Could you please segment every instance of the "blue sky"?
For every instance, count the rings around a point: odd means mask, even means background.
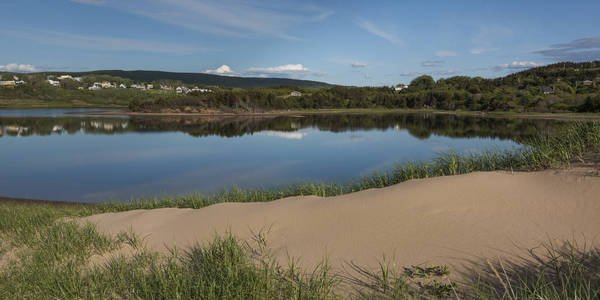
[[[370,1],[348,0],[305,1],[269,0],[259,1],[239,0],[20,0],[0,2],[0,44],[3,51],[0,57],[0,70],[21,71],[49,70],[82,71],[99,69],[156,70],[211,73],[224,75],[301,78],[350,85],[388,85],[407,82],[421,74],[429,74],[436,78],[460,75],[497,77],[526,68],[565,60],[580,61],[600,59],[600,1],[533,1],[493,0],[467,1]]]

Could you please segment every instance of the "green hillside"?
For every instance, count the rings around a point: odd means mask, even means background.
[[[201,73],[187,73],[137,70],[135,71],[111,70],[97,70],[97,71],[73,73],[65,73],[55,72],[47,74],[68,74],[80,76],[93,75],[108,75],[116,77],[126,78],[134,81],[149,82],[167,80],[176,81],[180,81],[184,84],[191,84],[237,88],[255,88],[279,86],[293,86],[309,88],[319,88],[331,86],[331,85],[323,82],[282,78],[261,78],[243,77],[223,76]]]

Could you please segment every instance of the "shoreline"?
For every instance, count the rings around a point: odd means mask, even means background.
[[[564,120],[600,120],[600,113],[538,113],[532,112],[524,113],[502,112],[464,111],[422,110],[398,109],[325,109],[321,110],[311,110],[281,111],[228,113],[152,113],[121,111],[106,111],[84,112],[77,113],[73,112],[68,112],[64,114],[105,115],[135,116],[144,117],[171,117],[175,116],[180,117],[263,117],[284,116],[307,115],[332,115],[355,114],[388,114],[395,113],[402,114],[427,113],[443,115],[473,116],[478,117],[501,118],[547,119]]]

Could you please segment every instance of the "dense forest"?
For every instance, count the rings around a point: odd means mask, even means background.
[[[135,111],[150,112],[193,112],[214,109],[225,111],[253,111],[297,109],[354,108],[397,108],[482,111],[545,112],[600,112],[600,61],[585,63],[560,63],[527,70],[496,79],[473,78],[464,76],[458,76],[436,80],[426,75],[415,78],[408,87],[398,91],[392,87],[348,87],[336,86],[307,92],[301,95],[283,94],[274,89],[220,90],[207,94],[196,94],[170,99],[160,99],[153,101],[132,101],[129,108]]]

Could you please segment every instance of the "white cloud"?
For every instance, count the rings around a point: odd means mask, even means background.
[[[212,70],[205,70],[204,73],[219,75],[228,76],[234,76],[238,74],[232,70],[228,65],[222,65],[216,69]]]
[[[497,70],[503,70],[510,69],[514,70],[519,69],[524,69],[542,66],[545,64],[543,64],[531,61],[513,61],[512,63],[508,64],[500,64],[493,67]]]
[[[244,71],[244,75],[263,77],[271,77],[275,76],[288,77],[294,77],[294,78],[307,76],[310,75],[319,75],[320,73],[311,70],[305,67],[301,64],[289,64],[285,65],[277,66],[273,67],[255,68],[250,68]]]
[[[456,52],[447,50],[440,50],[435,53],[435,56],[442,57],[451,57],[459,55]]]
[[[360,27],[370,33],[386,40],[393,44],[398,45],[402,43],[400,38],[393,34],[382,30],[373,24],[367,21],[361,21],[357,23],[359,27]]]
[[[175,54],[189,54],[209,50],[205,48],[188,45],[173,43],[162,43],[160,42],[123,38],[88,35],[70,33],[46,30],[24,29],[18,30],[0,30],[0,35],[11,36],[17,38],[30,40],[45,44],[80,48],[92,50],[115,51],[128,51]]]
[[[6,65],[0,65],[0,71],[15,72],[35,72],[39,70],[34,66],[30,64],[24,64],[10,63]]]
[[[364,68],[368,66],[368,64],[367,63],[359,62],[355,62],[351,63],[351,65],[353,68]]]

